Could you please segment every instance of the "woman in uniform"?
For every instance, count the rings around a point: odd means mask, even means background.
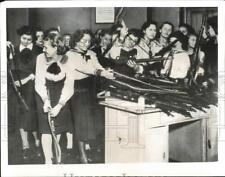
[[[104,69],[99,63],[95,53],[89,49],[91,45],[91,34],[89,30],[78,30],[74,33],[73,37],[74,41],[73,44],[75,45],[74,49],[67,52],[68,59],[70,64],[69,65],[73,67],[74,77],[75,81],[74,88],[74,94],[72,98],[71,103],[74,124],[75,132],[76,139],[78,140],[78,144],[80,156],[81,163],[89,163],[85,147],[88,145],[90,141],[96,138],[95,134],[94,119],[92,112],[93,101],[91,96],[92,94],[91,82],[92,80],[91,76],[101,76],[106,78],[113,79],[113,73],[110,71]]]
[[[168,71],[167,70],[168,76],[169,78],[180,84],[184,84],[185,82],[186,77],[187,79],[188,74],[191,64],[190,59],[186,51],[187,49],[187,42],[185,37],[180,31],[176,31],[172,33],[169,38],[170,43],[176,41],[178,42],[175,42],[172,48],[172,60],[170,60],[170,65]]]
[[[196,51],[197,35],[194,33],[193,33],[188,36],[188,48],[187,52],[189,56],[191,64],[190,76],[191,78],[196,80],[198,76],[203,76],[204,74],[204,67],[205,53],[199,49],[198,54],[198,56],[196,56]],[[196,71],[194,74],[193,71],[196,70]],[[192,75],[195,74],[195,76]],[[198,77],[201,78],[203,77]]]
[[[66,55],[64,47],[60,45],[60,41],[58,39],[58,34],[50,33],[47,37],[44,42],[44,53],[40,54],[37,58],[36,66],[36,70],[35,89],[38,95],[36,100],[37,104],[39,123],[39,130],[41,134],[41,138],[42,146],[45,158],[45,164],[52,164],[53,153],[52,150],[52,137],[48,120],[48,113],[53,118],[55,127],[55,132],[59,141],[60,137],[60,134],[64,132],[72,132],[71,112],[68,101],[74,93],[73,86],[74,80],[68,64]]]
[[[29,109],[28,111],[25,107],[19,105],[20,110],[19,117],[19,128],[22,141],[22,155],[24,160],[27,160],[29,158],[30,144],[28,140],[28,131],[31,131],[35,139],[35,143],[37,155],[39,156],[41,155],[39,149],[40,143],[39,138],[37,133],[38,125],[37,117],[36,113],[35,96],[34,85],[35,71],[35,67],[36,57],[32,41],[33,41],[33,30],[28,26],[23,26],[16,31],[20,37],[20,45],[15,47],[15,59],[13,62],[14,66],[12,70],[15,82],[15,84],[19,89]]]
[[[129,76],[134,76],[137,74],[142,74],[143,72],[143,66],[135,62],[137,55],[137,49],[135,48],[138,43],[139,43],[140,37],[140,31],[135,29],[129,29],[128,32],[124,38],[124,39],[120,44],[117,42],[115,42],[111,48],[105,56],[107,58],[110,60],[112,60],[115,62],[115,66],[112,68],[116,71],[120,73],[125,74]]]

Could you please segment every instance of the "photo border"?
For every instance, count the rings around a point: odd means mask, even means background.
[[[0,15],[1,19],[1,89],[1,164],[1,170],[2,176],[30,176],[28,177],[37,176],[97,176],[101,175],[106,176],[183,176],[208,176],[225,175],[224,165],[225,159],[225,125],[218,125],[219,136],[218,147],[219,158],[218,162],[182,163],[152,163],[118,164],[90,164],[84,165],[80,164],[66,165],[8,165],[7,120],[7,98],[5,98],[7,94],[6,86],[7,86],[6,69],[6,52],[5,48],[6,44],[6,8],[29,8],[33,7],[37,8],[62,7],[105,7],[109,6],[116,7],[218,7],[218,41],[219,47],[218,52],[219,66],[218,71],[221,75],[221,79],[219,76],[219,86],[224,85],[224,68],[225,50],[223,46],[225,46],[225,14],[225,1],[136,1],[123,1],[119,0],[111,1],[85,1],[53,1],[28,1],[9,1],[1,3]],[[220,109],[218,109],[218,115],[219,122],[224,122],[224,90],[221,90],[218,104],[220,105]],[[2,91],[5,91],[4,95],[2,95]]]

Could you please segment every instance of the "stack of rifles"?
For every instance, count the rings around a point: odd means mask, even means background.
[[[166,79],[156,78],[146,76],[142,76],[138,78],[138,79],[121,74],[117,72],[114,72],[116,80],[109,80],[107,86],[107,90],[110,91],[110,95],[117,98],[130,101],[137,102],[139,97],[141,96],[145,98],[145,104],[150,105],[154,105],[155,107],[160,109],[168,115],[173,116],[174,112],[181,114],[187,117],[192,117],[191,112],[201,111],[205,112],[205,108],[209,108],[209,105],[217,105],[217,96],[214,92],[205,90],[195,86],[193,87],[186,87]]]

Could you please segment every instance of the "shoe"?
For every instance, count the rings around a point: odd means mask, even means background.
[[[80,157],[80,162],[83,164],[88,164],[88,160],[85,148],[85,143],[80,141],[79,143],[78,141],[78,145]]]
[[[36,155],[38,158],[41,157],[41,153],[42,155],[40,147],[36,147]]]
[[[22,150],[22,157],[24,160],[28,160],[29,156],[29,150],[30,149],[26,148]]]
[[[67,158],[69,158],[73,156],[73,149],[66,149],[66,154]]]

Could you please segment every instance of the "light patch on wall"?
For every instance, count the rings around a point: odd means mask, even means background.
[[[114,21],[114,16],[115,12],[114,7],[96,7],[96,23],[113,23]]]

